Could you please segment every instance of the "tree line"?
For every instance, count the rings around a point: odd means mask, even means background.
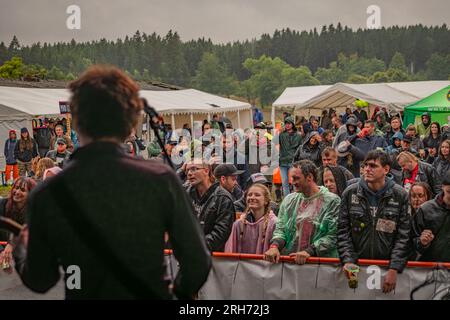
[[[0,78],[35,80],[43,79],[72,80],[90,65],[99,63],[114,64],[125,70],[135,79],[141,81],[159,81],[186,87],[191,87],[217,94],[243,97],[254,104],[269,105],[288,86],[331,84],[338,82],[359,83],[450,79],[450,31],[447,25],[429,27],[421,25],[402,27],[396,26],[374,30],[353,29],[336,25],[322,26],[320,32],[316,29],[301,32],[289,29],[277,30],[271,35],[263,34],[260,38],[223,44],[215,44],[209,39],[202,38],[183,42],[177,32],[170,31],[164,36],[136,32],[133,36],[111,41],[104,39],[88,42],[37,43],[23,47],[15,35],[9,44],[0,41]]]

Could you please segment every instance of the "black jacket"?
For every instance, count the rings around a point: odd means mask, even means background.
[[[20,140],[17,141],[14,152],[14,155],[16,159],[22,162],[31,162],[33,158],[37,157],[38,156],[37,145],[34,139],[32,137],[31,139],[32,145],[32,149],[24,149],[22,152],[20,149]]]
[[[166,282],[162,279],[165,274],[164,261],[164,236],[167,231],[176,258],[180,264],[180,270],[175,281],[175,293],[182,297],[192,296],[205,282],[211,265],[211,259],[204,242],[199,225],[192,213],[190,202],[177,177],[169,167],[155,162],[133,158],[125,154],[120,145],[104,142],[95,142],[76,150],[66,168],[61,173],[37,186],[30,195],[28,207],[30,233],[27,258],[23,268],[18,268],[24,284],[31,289],[38,292],[45,292],[56,284],[60,276],[59,266],[63,266],[64,270],[71,265],[80,266],[82,290],[66,290],[66,299],[119,299],[152,298],[165,299],[170,297]],[[94,227],[101,232],[92,236],[93,241],[102,241],[113,250],[135,276],[141,280],[144,285],[154,289],[141,296],[137,296],[111,271],[115,266],[105,267],[97,254],[81,240],[79,234],[85,230],[74,230],[71,215],[80,214],[61,210],[50,188],[60,188],[64,185],[69,191],[71,196]],[[123,278],[127,279],[127,274],[123,274]]]
[[[342,196],[341,206],[338,224],[337,243],[338,252],[342,263],[357,263],[357,259],[377,259],[390,260],[389,268],[395,269],[401,272],[404,268],[406,264],[409,252],[409,247],[410,215],[408,212],[408,196],[405,190],[392,182],[380,199],[375,215],[372,214],[367,195],[367,192],[363,189],[362,182],[351,185],[345,190]],[[377,225],[381,221],[378,219],[382,219],[388,222],[392,220],[395,224],[392,232],[377,231]]]
[[[444,177],[446,173],[450,170],[450,161],[442,158],[443,157],[439,156],[435,158],[433,163],[432,165],[436,170],[438,177]]]
[[[293,162],[295,162],[301,160],[311,160],[318,167],[322,166],[321,154],[322,150],[326,147],[318,142],[313,146],[310,145],[310,141],[312,137],[310,134],[303,145],[299,146],[294,155]]]
[[[435,168],[431,165],[427,163],[421,161],[417,161],[419,166],[417,175],[415,179],[416,182],[425,182],[430,186],[432,191],[433,191],[434,195],[436,195],[440,193],[442,188],[442,184],[441,179],[438,174]],[[404,172],[402,174],[402,182],[405,180],[406,176]]]
[[[195,212],[205,235],[206,245],[211,252],[224,252],[225,244],[231,234],[232,226],[235,220],[235,210],[231,194],[223,188],[217,182],[212,185],[204,195],[200,198],[195,188],[191,186],[188,189],[188,193],[191,197]]]
[[[421,206],[413,217],[411,235],[414,250],[421,255],[420,260],[425,261],[429,261],[450,262],[450,209],[445,204],[442,199],[442,193],[435,198],[435,199],[428,201]],[[420,241],[420,236],[423,230],[430,229],[435,237],[434,239],[428,247],[423,246]]]

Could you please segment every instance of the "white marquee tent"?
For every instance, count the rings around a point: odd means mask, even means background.
[[[307,115],[320,115],[322,110],[332,108],[340,110],[352,105],[356,98],[368,101],[371,106],[376,106],[385,107],[392,110],[402,110],[406,106],[429,95],[450,84],[450,81],[420,81],[416,82],[402,82],[386,83],[364,84],[352,84],[340,83],[330,86],[315,86],[307,87],[287,88],[277,100],[273,104],[272,116],[274,116],[276,108],[290,107],[300,114]]]
[[[140,92],[141,96],[147,99],[148,103],[164,116],[166,123],[172,123],[173,128],[181,128],[184,123],[190,124],[192,129],[194,121],[200,121],[211,118],[215,114],[229,118],[235,128],[246,128],[252,126],[252,111],[249,103],[225,98],[193,89],[184,90],[156,91],[144,90]],[[23,127],[27,127],[32,133],[32,120],[41,116],[53,117],[60,116],[59,101],[69,101],[70,94],[67,89],[49,89],[6,87],[0,86],[0,147],[3,151],[4,143],[8,136],[9,129],[18,131]],[[4,159],[2,151],[0,157],[0,168],[4,167]]]

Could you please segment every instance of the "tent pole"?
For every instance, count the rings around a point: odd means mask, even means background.
[[[171,116],[172,130],[175,130],[176,129],[175,125],[176,125],[175,121],[175,117],[173,113],[172,112]]]
[[[272,106],[271,115],[271,119],[272,125],[275,129],[275,108],[276,107]]]
[[[253,121],[253,114],[252,109],[249,109],[250,119],[251,124],[250,128],[254,129],[252,128],[254,128]]]
[[[147,114],[146,117],[146,124],[147,138],[147,142],[150,142],[151,140],[151,134],[152,130],[150,130],[150,118]]]
[[[209,124],[211,121],[211,115],[209,112],[207,116],[209,116],[207,118]]]
[[[240,112],[238,109],[237,113],[238,123],[238,127],[240,130],[241,126]]]
[[[194,126],[194,118],[192,113],[190,114],[191,126],[191,134],[193,140]]]

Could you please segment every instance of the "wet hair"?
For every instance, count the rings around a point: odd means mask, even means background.
[[[111,66],[97,66],[91,67],[76,80],[69,84],[69,88],[72,94],[71,101],[71,107],[73,118],[74,126],[80,132],[91,138],[96,139],[106,137],[113,138],[117,138],[123,141],[130,135],[131,131],[137,124],[143,108],[143,104],[139,96],[139,87],[131,78],[118,68]]]
[[[440,122],[432,122],[430,125],[430,130],[429,135],[433,134],[431,132],[431,127],[432,125],[436,125],[438,130],[438,135],[442,134],[441,133],[441,127],[439,123]]]
[[[55,165],[52,159],[48,158],[49,157],[45,157],[41,159],[40,159],[37,164],[36,175],[36,179],[42,179],[45,171],[47,169],[54,167]]]
[[[307,177],[310,175],[313,177],[313,182],[317,182],[318,175],[318,171],[316,166],[312,161],[308,160],[301,160],[299,161],[298,161],[293,164],[293,168],[297,168],[301,170],[304,176]]]
[[[403,151],[398,155],[396,159],[398,163],[400,160],[401,159],[406,159],[407,161],[416,162],[418,161],[418,158],[412,153],[408,151]]]
[[[384,167],[386,165],[390,167],[391,165],[390,157],[389,156],[385,151],[379,150],[371,150],[367,155],[364,160],[363,164],[365,164],[369,161],[372,160],[374,161],[379,160],[381,165]]]
[[[443,144],[446,143],[449,147],[450,149],[450,139],[446,139],[448,140],[444,140],[440,143],[439,150],[438,154],[441,159],[446,159],[443,155],[441,149]],[[450,160],[450,152],[449,155],[447,155],[447,160]]]
[[[333,155],[333,156],[337,157],[337,152],[334,148],[330,147],[326,147],[322,152],[321,155],[322,157],[327,156]]]
[[[408,197],[411,201],[411,196],[413,188],[417,186],[420,187],[421,187],[424,189],[427,196],[427,201],[431,199],[432,199],[433,195],[431,188],[428,183],[424,182],[417,182],[413,183],[410,189],[408,195]]]
[[[17,206],[17,204],[13,199],[13,193],[15,188],[18,187],[22,189],[26,189],[29,192],[33,190],[36,186],[36,183],[34,179],[26,177],[19,177],[14,183],[9,194],[8,199],[6,203],[5,213],[5,217],[9,218],[21,224],[25,224],[25,216],[27,201],[26,201],[24,206],[20,210]]]

